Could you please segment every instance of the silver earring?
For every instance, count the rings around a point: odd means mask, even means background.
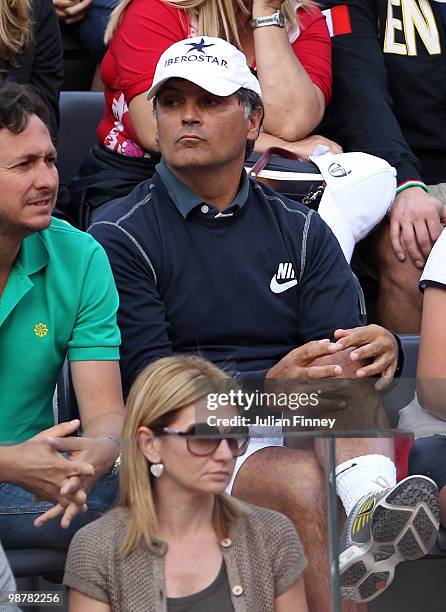
[[[152,464],[150,467],[150,471],[153,476],[157,478],[160,477],[163,472],[164,468],[164,465],[161,463],[155,463],[157,464]]]

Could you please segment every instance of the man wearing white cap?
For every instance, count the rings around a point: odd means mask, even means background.
[[[263,116],[260,85],[247,66],[244,55],[227,42],[214,38],[200,37],[174,43],[160,58],[149,95],[153,99],[159,145],[163,158],[153,178],[139,185],[129,196],[112,202],[89,229],[107,250],[120,296],[119,322],[122,336],[121,369],[126,394],[134,378],[148,363],[174,352],[197,352],[245,379],[324,378],[354,375],[360,378],[378,376],[381,387],[392,378],[398,362],[395,337],[379,326],[360,327],[357,294],[352,275],[335,237],[318,214],[297,203],[282,198],[268,188],[249,180],[242,166],[258,134]],[[248,501],[280,510],[292,519],[302,537],[309,560],[305,586],[312,611],[329,610],[326,520],[323,498],[323,445],[316,441],[314,451],[277,448],[284,443],[280,436],[276,440],[254,439],[234,483],[234,493]],[[395,470],[388,441],[376,439],[338,440],[338,490],[351,522],[365,498],[379,509],[392,493],[408,517],[397,534],[402,535],[421,504],[432,518],[423,547],[428,548],[435,536],[438,521],[425,501],[415,502],[412,495],[403,495],[409,487],[436,490],[429,478],[395,485]],[[340,572],[348,571],[353,563],[365,562],[362,578],[372,585],[365,595],[354,595],[360,601],[371,599],[390,583],[399,555],[390,556],[388,579],[374,580],[378,572],[373,561],[374,540],[371,534],[359,543],[348,538]],[[394,513],[393,506],[375,517],[371,511],[369,528],[377,528]],[[388,483],[386,489],[375,481]]]

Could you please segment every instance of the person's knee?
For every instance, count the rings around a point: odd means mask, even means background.
[[[420,270],[414,264],[409,256],[402,262],[398,260],[391,246],[389,231],[389,225],[385,224],[377,233],[376,240],[376,259],[379,273],[380,283],[384,285],[388,285],[398,289],[406,294],[420,300],[419,287]]]

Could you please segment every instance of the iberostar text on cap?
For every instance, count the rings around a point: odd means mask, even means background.
[[[154,97],[161,86],[168,80],[172,78],[181,78],[189,81],[217,96],[229,96],[241,88],[252,90],[261,96],[260,84],[247,65],[245,55],[234,46],[226,41],[219,38],[203,36],[182,40],[170,46],[161,56],[157,64],[153,82],[147,96],[149,99]]]

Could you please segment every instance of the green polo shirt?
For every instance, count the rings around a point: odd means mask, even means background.
[[[66,355],[70,361],[119,360],[120,335],[116,322],[118,298],[107,256],[102,248],[90,235],[75,229],[66,223],[53,218],[49,228],[24,239],[0,300],[0,443],[18,443],[53,425],[52,399],[56,382]]]

